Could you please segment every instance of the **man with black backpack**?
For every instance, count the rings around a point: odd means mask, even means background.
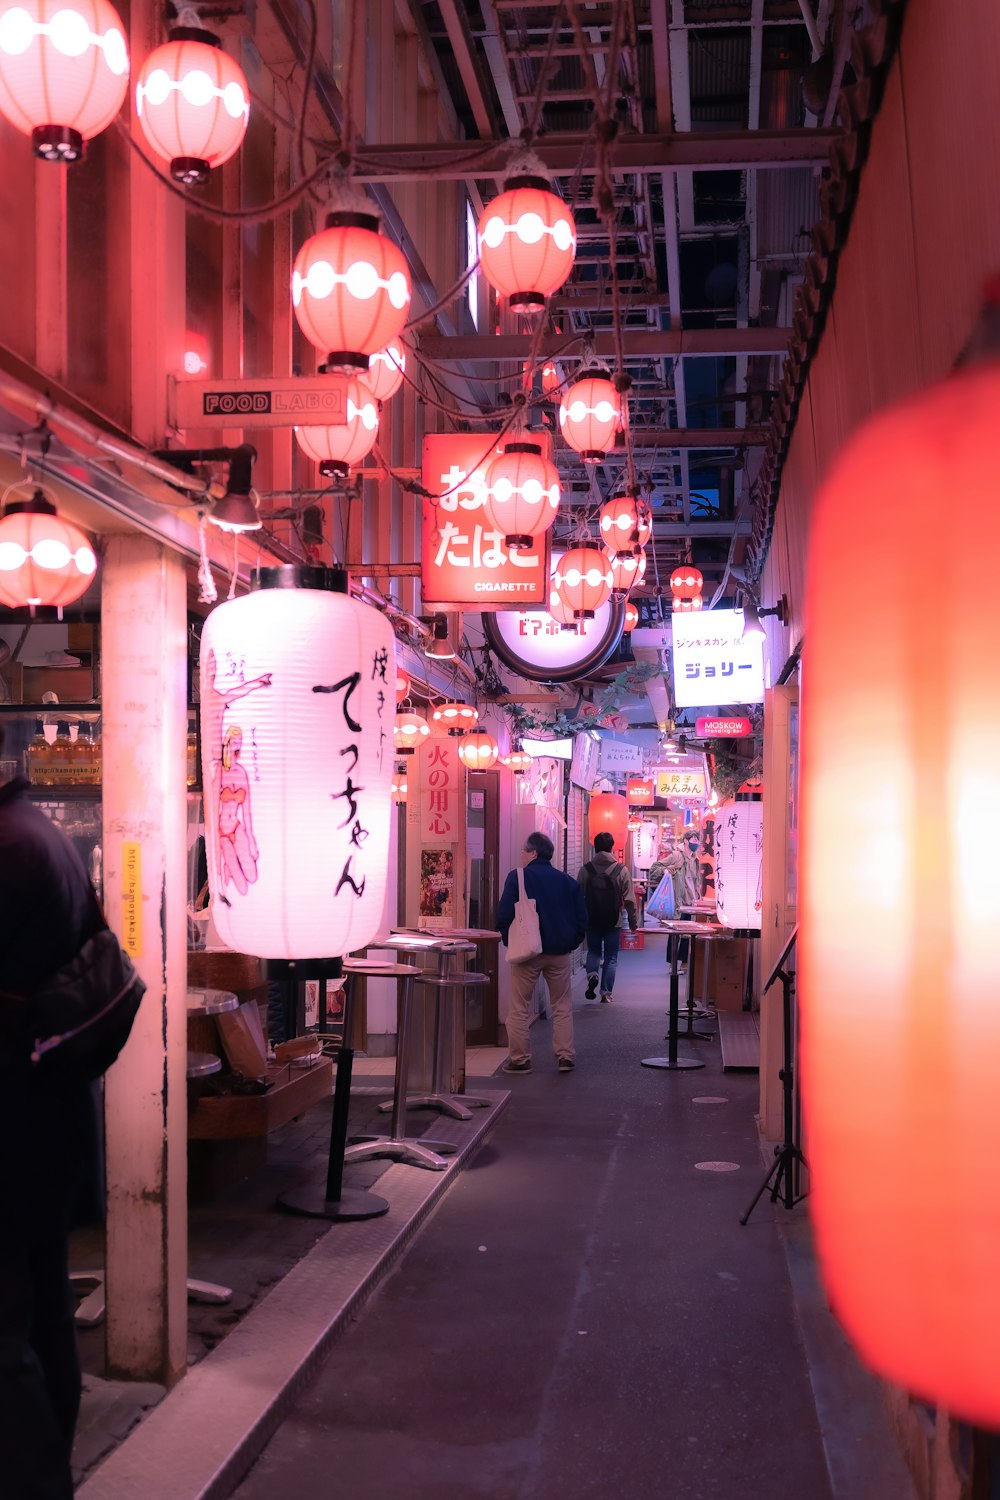
[[[631,876],[624,866],[615,860],[613,834],[603,831],[594,838],[595,857],[582,866],[577,878],[583,892],[588,917],[586,970],[588,976],[586,994],[588,1000],[594,1000],[600,975],[600,998],[602,1003],[610,1003],[612,999],[620,940],[619,920],[622,907],[626,910],[630,931],[637,930],[637,912]]]

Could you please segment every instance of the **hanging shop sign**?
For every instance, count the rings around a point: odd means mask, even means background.
[[[599,750],[599,739],[593,732],[585,731],[574,736],[572,744],[572,755],[570,773],[570,779],[572,783],[586,790],[592,787],[598,772]]]
[[[461,826],[461,795],[462,777],[458,751],[459,740],[443,734],[432,739],[421,748],[418,765],[420,784],[420,836],[423,847],[444,848],[458,843]]]
[[[706,776],[703,771],[692,769],[674,769],[658,771],[656,779],[656,791],[658,797],[666,799],[683,799],[687,801],[703,801],[707,796]]]
[[[610,657],[620,640],[624,624],[624,600],[611,596],[595,613],[593,618],[580,620],[568,627],[561,626],[546,610],[507,612],[495,615],[483,614],[483,625],[487,641],[501,661],[521,676],[530,680],[548,682],[573,681],[600,666]]]
[[[332,426],[347,425],[347,380],[335,374],[308,378],[227,379],[207,381],[168,379],[169,424],[183,430],[213,428],[225,426],[253,429],[266,428],[286,428],[316,424]]]
[[[655,799],[655,788],[653,779],[648,777],[644,778],[629,777],[626,784],[626,798],[630,805],[637,806],[652,806]]]
[[[731,738],[747,737],[751,734],[752,726],[749,718],[741,717],[730,718],[714,717],[697,717],[696,722],[696,734],[700,737]]]
[[[715,819],[716,892],[719,921],[725,926],[746,934],[761,930],[763,825],[762,802],[758,800],[738,800],[719,809]]]
[[[503,532],[487,519],[484,508],[487,495],[486,470],[501,450],[486,434],[433,434],[424,438],[422,448],[422,485],[435,498],[422,500],[421,588],[424,601],[434,607],[485,610],[510,610],[542,607],[548,602],[549,534],[531,538],[527,546],[507,546]],[[551,461],[551,437],[546,433],[535,436],[544,458]]]
[[[601,738],[599,766],[601,772],[626,772],[641,769],[643,760],[641,747],[624,741]]]
[[[733,703],[762,703],[764,694],[763,643],[760,637],[743,638],[744,618],[742,610],[715,610],[691,614],[675,613],[673,617],[673,644],[672,659],[675,701],[679,707],[715,706]]]

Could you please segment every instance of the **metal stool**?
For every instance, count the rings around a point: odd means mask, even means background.
[[[471,971],[457,971],[440,975],[420,974],[415,981],[434,993],[435,1003],[434,1051],[431,1090],[427,1093],[409,1096],[404,1103],[409,1108],[434,1108],[456,1119],[467,1120],[471,1118],[471,1109],[466,1106],[490,1107],[495,1101],[485,1096],[465,1094],[455,1096],[444,1088],[446,1022],[450,999],[464,997],[464,989],[489,983],[489,975]],[[393,1107],[393,1100],[379,1105],[383,1112]]]
[[[448,1166],[444,1156],[456,1153],[457,1147],[453,1144],[405,1136],[406,1088],[409,1062],[408,1053],[409,1024],[414,980],[420,972],[415,965],[379,960],[361,960],[347,959],[344,966],[346,972],[375,977],[396,978],[400,980],[397,998],[397,1042],[393,1099],[388,1106],[393,1111],[389,1135],[357,1136],[345,1151],[345,1162],[381,1158],[389,1158],[411,1165],[442,1172]]]

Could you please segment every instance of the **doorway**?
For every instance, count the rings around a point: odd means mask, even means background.
[[[471,928],[493,929],[499,896],[498,879],[499,842],[499,774],[495,771],[473,771],[468,774],[466,819],[467,839],[468,923]],[[478,948],[475,962],[478,968],[489,976],[489,984],[472,989],[467,994],[466,1037],[468,1045],[496,1046],[498,1039],[498,943],[483,943]]]

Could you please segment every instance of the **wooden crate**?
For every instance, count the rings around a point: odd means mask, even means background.
[[[299,1069],[286,1065],[270,1065],[267,1076],[273,1087],[261,1095],[236,1095],[200,1098],[189,1115],[188,1134],[191,1140],[224,1140],[266,1135],[332,1094],[332,1062],[324,1058],[308,1069]]]

